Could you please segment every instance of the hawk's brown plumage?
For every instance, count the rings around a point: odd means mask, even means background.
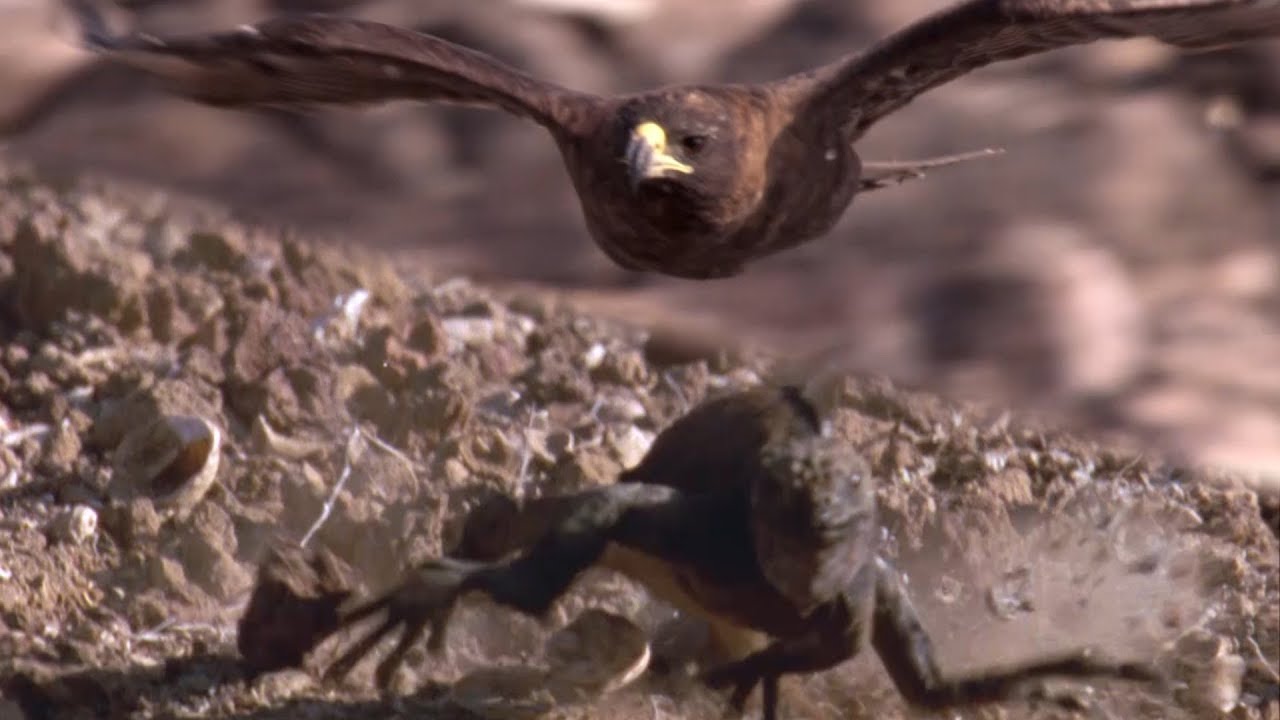
[[[229,106],[375,103],[394,99],[433,100],[494,106],[540,123],[551,132],[563,155],[594,240],[624,267],[692,278],[723,277],[739,273],[747,262],[820,236],[836,222],[865,182],[859,157],[850,146],[873,124],[927,90],[990,63],[1107,38],[1152,37],[1179,47],[1203,48],[1280,35],[1280,0],[968,0],[920,21],[867,50],[805,73],[757,85],[706,85],[669,87],[633,95],[605,97],[573,91],[519,72],[490,57],[431,36],[372,22],[322,16],[285,17],[224,34],[170,39],[139,37],[95,40],[110,55],[159,73],[178,91],[207,103]]]

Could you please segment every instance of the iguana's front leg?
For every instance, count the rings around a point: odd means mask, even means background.
[[[867,565],[857,573],[853,581],[841,596],[817,608],[807,619],[805,632],[793,637],[777,639],[766,648],[745,658],[713,668],[703,676],[707,684],[713,687],[733,687],[728,706],[737,714],[741,714],[749,695],[758,684],[762,688],[762,720],[774,720],[778,717],[779,681],[783,675],[812,673],[829,669],[855,656],[863,646],[870,631],[869,624],[874,598],[875,568]]]
[[[339,628],[345,628],[384,611],[384,621],[345,651],[326,673],[329,677],[342,677],[382,639],[403,626],[403,633],[395,648],[378,666],[376,677],[379,686],[386,686],[411,646],[429,632],[429,645],[434,651],[442,648],[448,619],[458,598],[470,592],[483,593],[498,603],[536,617],[545,614],[552,604],[567,591],[578,576],[598,562],[610,542],[640,549],[661,550],[689,521],[681,492],[665,486],[634,483],[612,485],[568,496],[564,503],[571,507],[535,544],[510,560],[475,562],[446,558],[428,562],[411,572],[405,581],[390,592],[343,613]]]

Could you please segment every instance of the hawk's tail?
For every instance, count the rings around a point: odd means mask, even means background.
[[[859,192],[863,192],[895,186],[911,180],[923,178],[929,170],[1005,153],[1002,148],[985,148],[976,151],[909,161],[875,161],[862,163],[863,173],[859,185]]]

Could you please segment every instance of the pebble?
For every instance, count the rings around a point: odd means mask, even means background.
[[[628,468],[636,467],[643,458],[654,441],[656,435],[632,425],[618,433],[609,433],[609,442],[623,467]]]
[[[83,505],[76,505],[57,514],[50,523],[50,534],[55,540],[77,544],[83,544],[96,536],[98,525],[98,514],[93,508]]]

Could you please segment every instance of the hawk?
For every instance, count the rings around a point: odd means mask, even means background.
[[[1280,0],[967,0],[924,18],[869,48],[808,71],[759,84],[704,84],[669,86],[635,94],[603,96],[577,91],[525,74],[487,55],[433,36],[379,23],[322,15],[280,17],[225,33],[167,38],[106,35],[100,22],[87,22],[90,42],[110,57],[157,74],[176,92],[208,104],[232,107],[378,103],[400,99],[461,103],[498,108],[542,125],[556,142],[580,202],[591,237],[608,256],[625,268],[693,279],[721,278],[739,274],[749,262],[823,236],[868,182],[854,144],[877,122],[924,92],[985,65],[1097,40],[1148,37],[1185,49],[1213,48],[1280,34]]]

